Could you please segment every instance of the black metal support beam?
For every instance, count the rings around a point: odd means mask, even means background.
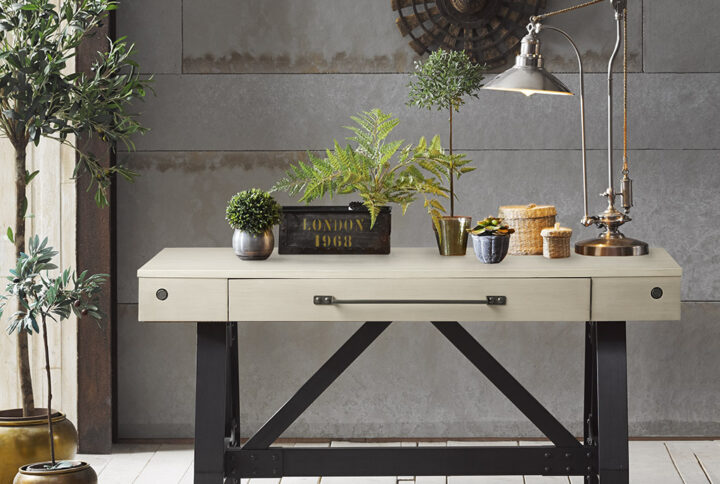
[[[227,381],[226,388],[228,389],[226,400],[227,404],[225,413],[226,419],[225,437],[228,438],[232,446],[239,445],[240,436],[239,393],[239,381],[238,326],[236,322],[231,322],[226,327],[226,347],[227,357],[226,373]]]
[[[256,434],[251,437],[243,447],[245,449],[266,449],[307,409],[372,343],[392,322],[366,322],[330,358],[278,411]]]
[[[599,482],[603,484],[629,484],[628,416],[627,387],[626,322],[598,322],[594,324],[596,404],[596,420],[593,424],[597,426],[597,451]]]
[[[227,398],[227,379],[226,375],[227,363],[227,323],[219,322],[197,322],[197,363],[195,425],[194,484],[223,484],[225,471],[224,463]]]
[[[584,475],[593,458],[585,449],[575,447],[529,446],[525,447],[419,447],[337,448],[275,448],[264,450],[251,450],[232,448],[226,449],[226,465],[230,479],[290,476],[372,476],[405,475],[427,476],[432,475],[543,475],[552,476]]]
[[[582,447],[576,438],[495,359],[464,327],[457,322],[432,322],[434,326],[469,360],[546,436],[557,446],[577,449]]]

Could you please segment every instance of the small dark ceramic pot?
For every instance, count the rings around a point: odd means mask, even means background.
[[[274,248],[274,236],[270,228],[261,234],[253,234],[235,229],[232,240],[232,246],[236,255],[243,260],[265,260],[271,255]]]
[[[511,235],[492,235],[482,236],[471,234],[474,250],[477,257],[481,262],[488,264],[493,264],[501,262],[506,256],[508,252],[510,239]]]

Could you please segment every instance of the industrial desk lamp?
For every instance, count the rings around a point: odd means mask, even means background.
[[[575,52],[579,63],[583,182],[584,202],[584,216],[581,223],[585,226],[595,225],[605,231],[598,237],[576,243],[575,250],[578,254],[594,256],[621,256],[644,255],[648,253],[648,243],[626,237],[619,231],[619,227],[631,220],[629,213],[632,206],[632,181],[629,177],[629,171],[627,149],[627,11],[626,0],[593,0],[582,4],[530,18],[527,35],[522,39],[520,52],[513,67],[499,75],[484,86],[484,89],[520,92],[528,96],[535,94],[574,95],[559,79],[544,69],[538,36],[542,30],[556,31],[569,41]],[[587,170],[584,91],[584,76],[581,56],[575,43],[568,33],[555,27],[542,25],[542,21],[549,17],[608,1],[614,10],[617,29],[617,40],[608,65],[608,189],[600,195],[607,198],[608,206],[604,212],[596,216],[590,216],[588,210]],[[622,188],[620,193],[616,193],[614,185],[613,161],[613,67],[621,42],[624,46],[624,150]],[[615,206],[616,196],[621,196],[623,212],[619,211]]]

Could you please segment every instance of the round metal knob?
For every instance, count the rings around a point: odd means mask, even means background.
[[[166,289],[162,288],[156,291],[156,296],[158,300],[163,301],[167,299],[168,297],[168,292]]]
[[[663,296],[663,292],[662,288],[658,287],[654,287],[651,291],[651,297],[654,299],[659,299]]]

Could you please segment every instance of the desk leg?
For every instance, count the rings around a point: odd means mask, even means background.
[[[227,385],[226,371],[228,360],[226,341],[227,333],[226,329],[227,323],[217,322],[203,322],[197,324],[197,358],[194,468],[194,484],[222,484],[224,479],[224,461],[227,395]]]
[[[595,355],[594,361],[595,369],[595,387],[594,422],[590,422],[598,429],[596,434],[599,484],[629,484],[628,415],[627,386],[626,331],[626,322],[597,322],[593,324]]]

